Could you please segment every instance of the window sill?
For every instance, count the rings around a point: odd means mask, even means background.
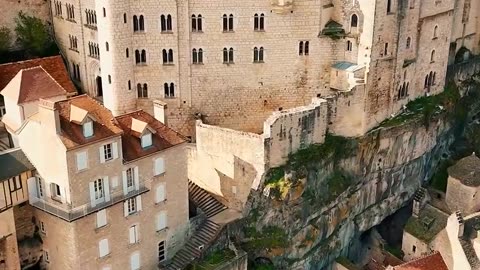
[[[134,36],[135,35],[139,35],[146,34],[146,31],[144,30],[136,30],[138,31],[133,31]]]
[[[66,18],[68,19],[65,20],[73,23],[75,23],[77,22],[73,19]]]
[[[175,33],[171,30],[166,30],[168,31],[161,31],[161,34],[173,34]]]
[[[158,230],[156,230],[157,235],[158,234],[162,234],[162,233],[167,231],[169,228],[170,227],[165,227],[165,228]]]
[[[164,200],[159,202],[155,202],[155,205],[162,205],[166,204],[167,200],[168,199],[164,199]]]
[[[63,16],[59,15],[54,15],[54,17],[60,19],[64,20]]]
[[[439,38],[437,37],[433,37],[432,40],[437,40]]]
[[[192,63],[192,65],[197,65],[201,66],[205,64],[202,62],[198,62],[196,63]]]
[[[132,248],[136,247],[140,244],[140,240],[136,241],[138,242],[133,243],[129,243],[127,247],[128,248]]]
[[[254,29],[254,32],[264,33],[266,31],[263,29]]]
[[[257,64],[262,64],[266,62],[262,61],[255,61],[252,63]]]
[[[396,13],[392,12],[387,12],[387,15],[394,15]]]
[[[223,64],[230,65],[235,64],[235,62],[223,62]]]
[[[173,96],[164,96],[165,99],[174,99],[177,97]]]
[[[163,63],[163,66],[174,66],[174,63]]]
[[[435,61],[430,61],[430,65],[431,64],[435,63]]]
[[[136,66],[139,67],[144,67],[149,65],[146,63],[136,63]]]
[[[99,257],[98,260],[101,261],[105,260],[111,257],[111,252],[107,254],[102,257]]]
[[[147,97],[136,97],[139,99],[145,99],[145,100],[149,98]]]
[[[100,57],[89,55],[90,58],[99,60],[100,58]]]
[[[97,26],[92,25],[84,24],[84,27],[89,28],[89,29],[97,31]]]
[[[51,197],[52,200],[58,203],[63,204],[61,200],[61,197]]]
[[[223,33],[235,33],[235,31],[233,30],[227,30],[225,31],[224,29]]]
[[[165,170],[164,172],[154,175],[155,176],[164,176],[166,174]]]
[[[125,217],[127,218],[135,216],[138,216],[139,215],[139,211],[134,211],[136,212],[129,213],[128,216]]]
[[[78,49],[70,48],[68,49],[71,51],[75,51],[73,52],[79,53]]]
[[[111,227],[110,226],[109,222],[108,224],[106,224],[100,227],[96,227],[94,230],[96,234],[97,233],[103,230],[104,229],[109,228],[107,227]]]
[[[190,32],[195,33],[203,34],[204,33],[203,30],[193,30]]]

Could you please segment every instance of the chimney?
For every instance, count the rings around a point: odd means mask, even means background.
[[[154,109],[154,115],[155,119],[156,119],[166,125],[167,125],[167,119],[166,115],[167,105],[166,103],[160,100],[155,100],[153,101]]]
[[[458,236],[459,238],[463,237],[464,231],[464,220],[461,212],[460,211],[456,211],[455,213],[458,223]]]
[[[419,213],[423,207],[422,205],[426,195],[426,191],[425,188],[420,187],[420,189],[415,193],[413,202],[412,215],[416,218],[418,218],[419,214]]]
[[[58,134],[58,132],[59,134],[61,129],[60,124],[59,114],[55,107],[55,102],[50,100],[43,99],[39,99],[38,111],[41,117],[42,125]]]

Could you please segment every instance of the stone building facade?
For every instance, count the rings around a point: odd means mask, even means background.
[[[170,259],[183,244],[189,224],[188,215],[188,193],[186,142],[184,137],[164,125],[160,120],[140,110],[114,117],[109,110],[93,99],[85,95],[67,98],[64,88],[51,77],[40,76],[46,71],[38,67],[20,71],[2,93],[5,97],[7,114],[3,120],[15,141],[35,167],[36,173],[28,179],[28,199],[42,242],[42,266],[49,269],[154,269],[158,263]],[[17,96],[39,97],[34,104],[28,105],[37,107],[36,112],[20,115],[21,110],[16,109],[23,100]],[[40,89],[28,87],[30,72],[35,75],[34,84],[45,86],[40,94],[34,92]],[[45,153],[52,158],[45,159]]]
[[[141,108],[149,112],[153,110],[153,100],[159,99],[168,104],[168,116],[171,126],[193,136],[194,118],[201,119],[206,123],[261,134],[262,124],[271,112],[309,104],[312,97],[339,96],[347,90],[360,93],[351,96],[343,102],[349,106],[339,107],[339,115],[348,115],[353,110],[357,117],[339,119],[339,124],[357,127],[343,135],[359,135],[380,122],[414,98],[442,91],[449,51],[449,44],[462,9],[469,14],[466,35],[455,34],[455,40],[464,40],[464,46],[473,46],[478,35],[478,9],[467,0],[453,0],[440,2],[387,0],[365,1],[318,0],[260,1],[186,1],[140,2],[124,0],[118,1],[67,0],[52,2],[53,23],[60,47],[67,57],[72,75],[90,95],[99,97],[115,115]],[[331,73],[338,73],[332,66],[339,62],[347,62],[361,71],[351,77],[355,78],[347,89],[336,89]],[[355,103],[358,107],[350,108]]]

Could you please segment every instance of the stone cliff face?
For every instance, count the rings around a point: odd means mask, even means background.
[[[470,117],[470,124],[480,122],[471,117],[472,113],[464,113],[459,116],[455,104],[461,104],[455,94],[451,92],[433,100],[422,100],[409,109],[418,114],[398,117],[392,121],[384,123],[364,136],[356,139],[346,139],[329,135],[323,145],[315,145],[302,150],[291,156],[288,163],[284,167],[271,169],[265,178],[264,188],[252,193],[247,204],[246,218],[231,227],[236,233],[236,239],[252,257],[266,257],[273,261],[276,269],[322,269],[329,266],[338,256],[352,253],[352,240],[359,237],[361,233],[377,225],[384,219],[408,203],[417,189],[431,179],[437,165],[448,155],[449,147],[459,135],[455,117]],[[421,101],[426,109],[416,110]]]

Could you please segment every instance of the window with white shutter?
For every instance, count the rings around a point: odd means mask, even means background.
[[[157,231],[160,231],[166,229],[167,225],[167,212],[165,211],[161,211],[157,216]]]
[[[140,254],[137,250],[137,252],[133,253],[130,258],[131,270],[136,270],[140,269]]]
[[[154,163],[155,171],[155,175],[159,175],[165,172],[165,168],[164,159],[162,158],[157,158]]]
[[[152,144],[152,134],[148,132],[149,133],[144,134],[141,138],[141,144],[142,148],[146,148],[151,146]]]
[[[165,201],[166,198],[165,197],[166,192],[165,191],[165,185],[163,182],[156,187],[156,201],[154,202],[159,203]]]
[[[103,239],[99,241],[99,256],[100,258],[104,257],[109,254],[109,248],[108,239]]]
[[[138,242],[139,241],[138,234],[138,225],[132,225],[129,229],[129,242],[130,244],[134,244]]]
[[[87,168],[87,152],[80,152],[76,154],[77,171],[79,171],[83,170]]]
[[[106,209],[104,209],[99,211],[98,210],[96,217],[96,228],[99,228],[104,226],[108,224],[107,223]]]
[[[93,136],[93,122],[90,120],[88,120],[82,125],[83,129],[83,134],[85,138],[87,138]]]

